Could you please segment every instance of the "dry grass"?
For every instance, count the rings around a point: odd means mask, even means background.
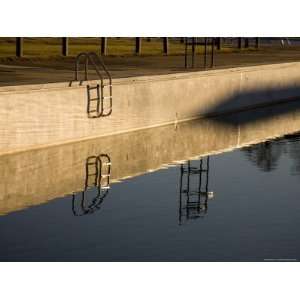
[[[61,55],[61,38],[24,38],[24,50],[23,52],[24,56],[32,57],[37,56],[42,57],[57,56]],[[135,38],[108,38],[108,55],[115,56],[127,56],[134,55],[135,47]],[[91,51],[100,52],[100,38],[92,38],[69,38],[69,55],[74,56],[83,51]],[[148,38],[143,38],[142,43],[142,55],[148,56],[149,55],[163,55],[163,45],[162,38],[151,38],[151,42],[146,39]],[[11,57],[15,56],[15,38],[2,38],[0,40],[0,57]],[[169,39],[169,55],[179,55],[184,53],[184,44],[178,39]],[[238,50],[231,47],[222,48],[222,52],[233,52]],[[199,46],[198,46],[196,51],[200,53],[203,52],[203,47]]]

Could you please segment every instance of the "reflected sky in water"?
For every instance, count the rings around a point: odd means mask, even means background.
[[[109,159],[101,157],[87,158],[85,167],[86,177],[84,191],[35,206],[0,217],[0,260],[75,261],[262,261],[266,259],[299,259],[300,245],[300,135],[296,134],[250,146],[239,150],[188,161],[181,164],[132,178],[110,185],[108,181],[109,169]]]

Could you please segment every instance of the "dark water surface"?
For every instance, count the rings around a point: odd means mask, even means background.
[[[0,261],[7,261],[243,261],[284,260],[299,260],[300,249],[300,135],[292,134],[271,140],[267,140],[253,145],[218,154],[202,155],[200,159],[187,159],[183,153],[183,162],[151,172],[125,179],[125,174],[120,182],[110,184],[110,189],[106,191],[107,180],[103,175],[111,172],[118,167],[110,156],[106,157],[92,156],[84,157],[82,190],[87,189],[84,193],[80,192],[52,200],[48,198],[43,204],[10,210],[6,205],[5,212],[0,218]],[[14,195],[7,193],[6,204],[14,197],[17,206],[25,197],[25,192]],[[146,164],[147,155],[143,153],[138,165]],[[40,179],[38,187],[45,190],[47,183]],[[32,169],[23,179],[35,175]],[[244,129],[239,127],[239,141]],[[171,155],[160,150],[157,155]],[[27,193],[34,187],[26,184]],[[277,116],[274,124],[281,125]],[[111,171],[107,160],[111,159]],[[178,146],[170,145],[174,150]],[[99,167],[102,164],[101,177]],[[203,142],[198,135],[199,143]],[[157,158],[150,157],[152,162]],[[152,169],[149,163],[147,170]],[[257,127],[257,133],[262,131]],[[139,172],[138,168],[133,173]]]

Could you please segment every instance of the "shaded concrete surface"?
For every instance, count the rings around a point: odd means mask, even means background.
[[[64,58],[60,57],[44,58],[33,58],[27,57],[18,59],[12,58],[0,58],[0,86],[13,85],[35,84],[70,81],[74,78],[74,65],[75,57],[70,57]],[[135,76],[155,75],[185,72],[183,56],[152,56],[104,57],[104,61],[111,72],[113,78],[123,78]],[[249,66],[265,64],[300,61],[300,48],[294,47],[292,48],[277,48],[257,50],[248,50],[238,51],[231,53],[216,53],[215,60],[216,69],[240,66]],[[202,70],[203,57],[200,53],[197,57],[197,68],[193,69],[188,69],[196,71]],[[91,71],[91,79],[97,79],[96,74]]]
[[[83,190],[86,178],[86,163],[88,157],[103,154],[109,155],[112,163],[111,178],[113,183],[149,172],[194,158],[223,152],[262,142],[269,139],[300,131],[300,104],[295,103],[282,104],[231,115],[226,117],[200,119],[167,126],[144,130],[58,146],[8,155],[0,156],[0,214],[5,214],[49,201],[55,198]],[[235,122],[226,122],[226,118],[235,119]],[[245,119],[250,120],[246,123],[241,121]],[[70,203],[71,212],[71,199],[67,198]]]

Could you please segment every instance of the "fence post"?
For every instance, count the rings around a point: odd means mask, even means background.
[[[245,38],[245,48],[249,48],[249,38]]]
[[[218,37],[217,40],[217,49],[220,50],[221,50],[221,37]]]
[[[163,40],[163,53],[167,55],[168,55],[169,51],[169,41],[167,37],[164,37]]]
[[[255,40],[255,46],[258,50],[259,47],[259,43],[260,41],[258,37],[256,37]]]
[[[140,55],[141,54],[142,42],[142,38],[140,37],[136,37],[136,41],[135,50],[136,55]]]
[[[242,49],[242,39],[240,36],[238,39],[238,48],[241,49]]]
[[[62,55],[64,56],[68,56],[69,48],[68,42],[68,38],[67,37],[63,37],[62,40]]]
[[[18,57],[22,57],[23,55],[23,37],[17,37],[16,40],[16,56]]]
[[[103,37],[101,39],[101,55],[105,56],[106,54],[107,56],[107,38]]]

